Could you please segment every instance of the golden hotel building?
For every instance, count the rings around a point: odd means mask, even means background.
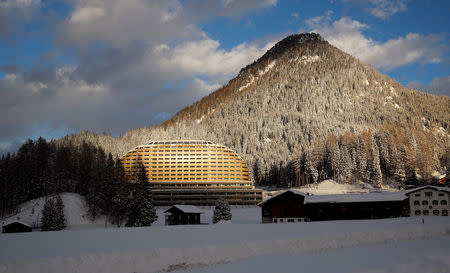
[[[142,163],[146,170],[149,183],[152,189],[154,201],[158,205],[186,204],[193,205],[213,205],[219,197],[226,198],[231,205],[255,205],[262,201],[262,191],[255,189],[250,177],[248,166],[234,151],[224,146],[201,140],[170,140],[166,141],[155,141],[137,147],[121,158],[128,181],[135,182],[138,162]]]

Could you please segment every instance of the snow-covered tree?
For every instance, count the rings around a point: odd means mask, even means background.
[[[42,211],[41,226],[41,231],[50,231],[61,230],[66,228],[66,221],[64,213],[64,205],[62,200],[60,196],[55,197],[57,198],[49,198],[45,201],[44,206]]]
[[[62,199],[61,196],[58,195],[56,198],[55,209],[55,224],[56,230],[61,230],[66,228],[66,220],[64,212],[64,204]]]
[[[56,230],[55,216],[56,216],[55,206],[54,202],[52,198],[48,198],[45,202],[42,210],[41,225],[41,230],[44,231],[51,231]]]
[[[156,210],[154,204],[148,182],[145,168],[141,163],[138,169],[137,180],[133,191],[131,199],[131,203],[129,207],[128,219],[125,226],[130,227],[146,226],[150,226],[153,222],[157,220]]]
[[[217,223],[222,220],[230,220],[232,219],[232,215],[229,204],[227,200],[222,198],[216,199],[214,213],[213,218],[213,222],[214,224]]]

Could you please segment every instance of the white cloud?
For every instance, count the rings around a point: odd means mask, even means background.
[[[370,2],[373,6],[370,13],[379,18],[384,19],[399,12],[405,11],[407,8],[406,4],[407,0],[370,0]]]
[[[444,76],[446,77],[434,78],[432,81],[429,85],[427,85],[417,82],[411,82],[407,84],[408,87],[419,90],[427,92],[438,95],[445,95],[449,97],[450,97],[450,76]]]
[[[210,77],[217,77],[230,76],[237,73],[239,69],[258,58],[270,48],[274,43],[274,41],[261,46],[254,44],[243,43],[236,46],[229,51],[220,49],[220,42],[206,38],[202,40],[182,43],[173,48],[169,48],[165,45],[157,46],[155,52],[160,53],[160,56],[153,56],[152,60],[155,58],[159,59],[160,67],[167,72],[171,71],[177,73],[177,71],[181,74],[187,76],[203,75]]]
[[[407,8],[406,4],[409,0],[342,0],[342,2],[351,2],[362,6],[368,9],[369,12],[376,17],[382,19],[386,19],[391,16],[397,13],[405,11]]]
[[[383,42],[378,42],[364,35],[362,32],[370,27],[360,22],[344,17],[330,24],[326,17],[317,17],[307,21],[312,30],[319,33],[329,42],[340,49],[380,69],[389,70],[393,68],[418,62],[427,63],[437,63],[441,62],[442,48],[441,43],[444,39],[438,35],[429,35],[425,36],[420,34],[410,33],[405,36]]]
[[[83,7],[78,9],[72,14],[72,15],[69,21],[70,23],[81,24],[86,24],[91,23],[104,17],[105,16],[105,12],[103,8],[99,7]]]
[[[87,130],[121,133],[131,128],[153,125],[168,117],[160,113],[174,113],[218,88],[241,68],[261,56],[272,43],[242,43],[230,49],[223,49],[218,41],[212,39],[197,26],[216,17],[237,18],[243,14],[276,5],[276,0],[245,0],[224,2],[220,0],[189,0],[185,1],[171,0],[152,1],[142,0],[71,0],[73,11],[57,26],[56,41],[56,51],[69,52],[77,65],[32,67],[24,72],[19,68],[0,78],[0,142],[8,143],[15,139],[22,139],[32,136],[37,124],[49,124],[49,128],[67,128],[73,131]],[[0,0],[0,4],[9,3],[17,2],[10,0],[4,1]],[[0,9],[0,34],[3,17]]]
[[[42,3],[41,2],[40,0],[5,0],[0,2],[0,8],[10,9],[17,8],[28,8],[34,6],[38,6]]]

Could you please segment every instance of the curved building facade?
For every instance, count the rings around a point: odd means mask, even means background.
[[[229,148],[208,141],[196,140],[170,140],[166,141],[155,141],[137,147],[125,155],[121,159],[128,181],[132,182],[136,180],[137,167],[141,164],[145,167],[149,183],[152,188],[155,201],[158,205],[169,205],[178,203],[201,205],[214,205],[216,199],[220,197],[227,199],[231,204],[242,205],[254,205],[262,200],[262,191],[255,189],[251,180],[248,167],[244,160]]]

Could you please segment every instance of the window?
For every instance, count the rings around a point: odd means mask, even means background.
[[[437,200],[433,200],[432,203],[432,205],[438,205],[439,204]]]
[[[448,216],[448,210],[442,210],[442,216]]]
[[[425,192],[425,197],[432,197],[433,195],[433,193],[431,192]]]
[[[422,203],[422,205],[428,205],[428,201],[427,200],[423,200]]]
[[[294,222],[294,219],[288,219],[288,222]]]
[[[421,211],[419,210],[415,210],[415,215],[420,215],[421,213]]]
[[[415,195],[416,197],[420,197],[420,193],[416,193]]]
[[[423,214],[425,215],[429,215],[429,211],[427,210],[423,210]]]
[[[439,215],[439,210],[433,210],[433,215]]]
[[[280,219],[280,222],[283,222],[283,219]]]
[[[415,202],[414,200],[414,205],[420,205],[420,203],[417,199]]]
[[[444,193],[438,193],[438,196],[444,196]]]
[[[441,205],[447,205],[447,200],[441,200]]]

